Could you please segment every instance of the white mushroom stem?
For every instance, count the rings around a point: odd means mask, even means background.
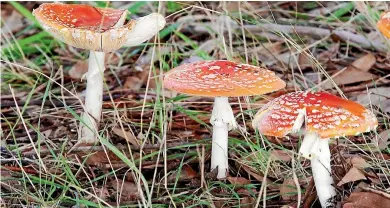
[[[212,146],[211,163],[211,170],[218,169],[218,173],[217,177],[218,179],[225,178],[227,173],[228,167],[228,131],[232,129],[237,127],[237,126],[233,112],[228,100],[228,97],[215,97],[214,105],[210,122],[213,126]]]
[[[81,121],[81,133],[79,139],[79,143],[95,144],[98,140],[97,134],[98,132],[98,125],[100,121],[102,108],[103,83],[104,73],[105,68],[104,65],[104,61],[105,53],[103,52],[90,51],[88,71],[86,75],[87,81],[87,85],[85,97],[85,111],[81,117],[84,123],[84,125]]]
[[[331,159],[331,155],[329,147],[329,139],[321,139],[316,133],[312,132],[307,132],[305,136],[299,151],[301,155],[311,160],[312,173],[316,188],[318,197],[322,207],[333,207],[332,204],[333,204],[331,199],[336,195],[333,179],[331,175],[331,165],[330,163]]]

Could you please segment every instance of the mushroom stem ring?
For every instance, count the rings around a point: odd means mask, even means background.
[[[218,169],[217,178],[225,178],[228,168],[228,131],[233,129],[237,127],[237,126],[233,112],[228,100],[228,97],[215,97],[214,105],[210,122],[213,126],[212,143],[211,166],[211,170]]]

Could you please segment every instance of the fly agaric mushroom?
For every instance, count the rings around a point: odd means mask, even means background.
[[[390,11],[387,11],[382,14],[380,19],[377,24],[378,29],[380,30],[382,34],[388,38],[390,38]]]
[[[128,13],[127,10],[123,10],[107,8],[96,8],[88,5],[78,4],[44,3],[34,10],[33,14],[43,27],[46,30],[58,39],[69,45],[79,48],[90,50],[88,71],[86,75],[87,81],[87,85],[85,97],[85,111],[82,116],[81,131],[79,135],[79,143],[94,144],[97,140],[97,134],[98,125],[101,116],[102,104],[104,65],[104,59],[105,53],[114,51],[123,46],[134,46],[148,40],[164,27],[165,23],[164,17],[159,14],[155,13],[142,17],[137,20],[132,20],[125,24],[126,17]]]
[[[217,178],[222,178],[226,177],[228,166],[228,131],[237,127],[233,112],[228,100],[228,96],[246,96],[263,94],[278,90],[285,87],[285,82],[275,75],[275,73],[264,68],[245,64],[241,64],[225,60],[217,60],[215,61],[202,61],[194,63],[184,64],[173,69],[166,73],[164,79],[164,87],[172,90],[191,95],[210,97],[215,97],[214,104],[210,121],[213,126],[211,165],[212,170],[218,168],[218,173]]]
[[[256,115],[252,123],[253,127],[258,129],[260,133],[270,136],[282,137],[292,132],[298,132],[304,124],[305,135],[299,151],[302,156],[311,160],[311,165],[315,184],[318,196],[322,207],[328,207],[332,203],[330,199],[336,195],[331,174],[331,169],[330,160],[331,156],[329,148],[329,138],[336,138],[341,136],[356,135],[363,132],[367,132],[375,129],[378,124],[376,117],[373,113],[359,104],[352,101],[346,100],[325,92],[293,92],[279,97],[266,104]]]

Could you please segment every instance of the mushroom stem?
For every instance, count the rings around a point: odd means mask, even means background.
[[[334,196],[336,196],[333,179],[331,175],[331,166],[330,162],[331,158],[331,154],[329,148],[329,139],[323,139],[319,137],[316,133],[312,132],[307,132],[305,136],[299,151],[304,157],[311,159],[311,165],[313,177],[315,184],[317,192],[318,197],[322,207],[334,207],[335,205],[332,200]]]
[[[299,152],[304,158],[311,159],[313,158],[312,151],[312,149],[316,143],[319,139],[318,135],[314,132],[306,132],[305,136],[300,147]]]
[[[102,106],[103,83],[104,72],[105,68],[104,65],[104,61],[105,53],[103,52],[90,51],[88,71],[86,75],[87,80],[87,84],[85,98],[85,110],[81,117],[84,123],[81,122],[81,131],[78,142],[81,143],[93,144],[98,141],[97,137],[98,127],[99,122],[100,122]]]
[[[234,116],[233,111],[230,105],[227,97],[215,97],[214,105],[210,122],[213,126],[212,146],[211,163],[211,171],[218,167],[218,172],[217,177],[218,179],[225,178],[227,173],[228,167],[228,131],[236,127],[237,125]]]

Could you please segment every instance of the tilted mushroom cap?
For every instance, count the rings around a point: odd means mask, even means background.
[[[164,79],[164,87],[179,92],[191,95],[214,97],[219,96],[245,96],[263,94],[278,90],[285,87],[285,82],[275,75],[275,73],[264,68],[250,65],[237,63],[225,60],[217,60],[213,61],[202,61],[194,63],[180,65],[166,73]]]
[[[382,14],[380,19],[377,24],[378,29],[382,32],[383,35],[389,38],[390,38],[390,11],[387,11]]]
[[[306,132],[317,132],[321,138],[330,138],[342,136],[353,135],[375,129],[378,124],[376,117],[373,113],[359,104],[333,95],[325,92],[293,92],[279,97],[265,105],[256,115],[252,123],[253,127],[259,129],[259,132],[266,135],[280,137],[284,136],[292,131],[294,123],[297,119],[300,110],[305,109],[306,115]]]
[[[54,36],[69,45],[79,48],[95,51],[111,52],[121,47],[127,41],[127,34],[132,28],[135,22],[136,21],[131,21],[125,25],[123,25],[128,11],[106,8],[96,8],[88,5],[78,4],[46,3],[44,3],[32,12],[36,18],[42,25],[42,26]]]

